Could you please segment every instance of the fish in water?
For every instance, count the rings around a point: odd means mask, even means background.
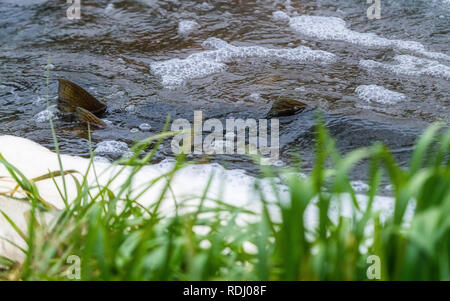
[[[307,106],[306,104],[300,101],[294,99],[286,98],[282,97],[284,98],[279,98],[274,101],[271,108],[267,114],[267,118],[274,118],[284,116],[289,116],[304,111]]]
[[[84,122],[102,127],[106,127],[106,124],[98,116],[106,111],[106,105],[102,102],[98,100],[81,87],[74,83],[64,79],[59,79],[58,98],[58,108],[63,112],[75,114],[78,119]]]

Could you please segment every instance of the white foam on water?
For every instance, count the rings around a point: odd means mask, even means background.
[[[272,17],[274,21],[280,22],[284,22],[286,23],[290,21],[290,19],[289,15],[282,11],[276,11],[272,13]]]
[[[351,181],[351,183],[350,183],[355,192],[360,193],[367,192],[369,189],[370,188],[368,184],[362,181]]]
[[[117,141],[111,140],[113,141],[103,141],[97,144],[97,145],[94,151],[96,154],[103,155],[121,155],[125,153],[129,150],[128,146],[125,142]]]
[[[129,105],[125,107],[125,111],[130,112],[128,113],[132,113],[136,112],[137,108],[136,105],[132,104]]]
[[[381,37],[373,33],[361,33],[348,29],[344,20],[340,18],[332,17],[303,15],[290,18],[289,25],[295,31],[310,37],[322,40],[328,40],[343,41],[354,44],[374,48],[392,48],[398,50],[398,51],[419,53],[429,58],[450,60],[450,56],[442,53],[427,51],[421,43],[413,41],[397,40],[392,40]]]
[[[373,85],[361,85],[356,88],[355,91],[359,98],[367,102],[371,103],[376,102],[374,103],[387,104],[395,104],[406,99],[406,96],[402,93],[391,91],[381,86]]]
[[[372,60],[361,60],[359,64],[360,67],[367,70],[380,69],[388,71],[394,74],[419,77],[420,76],[429,76],[442,78],[450,81],[450,67],[441,63],[437,61],[421,58],[409,55],[399,55],[394,57],[395,64],[377,62]]]
[[[204,77],[225,70],[226,66],[225,64],[216,62],[212,60],[204,58],[202,55],[192,55],[185,59],[172,59],[168,61],[151,63],[151,69],[154,74],[161,76],[163,85],[167,87],[177,86],[183,84],[185,80]]]
[[[57,110],[56,106],[50,106],[49,108],[42,111],[36,114],[34,117],[35,122],[40,123],[45,123],[49,121],[51,117],[54,120],[58,119],[58,117],[56,114]]]
[[[109,120],[104,118],[102,119],[101,119],[107,126],[111,126],[114,124]]]
[[[154,74],[161,76],[163,85],[167,87],[177,86],[183,84],[186,80],[205,77],[226,70],[226,64],[241,59],[249,58],[274,59],[284,61],[291,61],[301,63],[315,61],[324,63],[328,63],[334,61],[335,55],[326,51],[314,50],[305,46],[300,46],[296,48],[291,48],[273,49],[257,46],[237,47],[217,38],[209,38],[201,45],[206,49],[212,49],[190,55],[184,59],[177,58],[159,62],[154,62],[149,65]]]
[[[45,103],[46,99],[46,98],[38,96],[35,100],[32,101],[33,105],[41,105]],[[0,89],[2,88],[0,85]]]
[[[110,12],[114,10],[114,4],[115,3],[111,2],[106,6],[105,11],[106,12]]]
[[[1,0],[0,2],[5,3],[11,4],[15,4],[19,6],[28,6],[37,5],[41,5],[48,1],[49,0]]]
[[[46,69],[50,70],[54,70],[55,69],[55,65],[54,65],[50,63],[49,63],[45,65],[45,70],[48,70]]]
[[[190,20],[181,20],[178,25],[178,34],[185,36],[189,35],[190,34],[199,28],[199,24],[197,22]]]
[[[437,6],[439,6],[439,8],[446,9],[450,9],[450,0],[421,0],[428,3],[433,4]]]
[[[146,123],[143,123],[139,125],[139,128],[140,130],[145,132],[146,131],[150,131],[152,128],[152,126]]]

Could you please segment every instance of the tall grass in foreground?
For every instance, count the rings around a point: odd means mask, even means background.
[[[119,192],[112,192],[108,185],[100,187],[86,181],[86,174],[81,180],[75,180],[78,191],[75,200],[66,200],[68,206],[59,212],[57,221],[53,227],[39,225],[36,219],[30,217],[27,258],[23,264],[16,264],[3,258],[0,263],[7,267],[0,277],[4,279],[39,280],[67,280],[67,272],[71,265],[66,262],[70,254],[81,258],[81,280],[367,280],[368,257],[375,254],[380,260],[380,275],[382,280],[450,280],[450,170],[449,165],[450,131],[442,132],[437,124],[430,126],[417,141],[408,169],[398,167],[390,151],[380,144],[356,150],[342,156],[337,150],[325,127],[319,123],[316,129],[316,157],[313,172],[305,178],[298,175],[299,168],[278,171],[265,167],[261,170],[265,177],[280,176],[282,184],[288,188],[289,197],[284,200],[277,184],[273,183],[273,192],[278,198],[275,206],[281,218],[273,219],[273,204],[268,204],[266,197],[257,181],[255,187],[260,193],[260,199],[263,209],[256,220],[243,225],[235,222],[244,211],[214,199],[216,206],[205,205],[210,182],[205,183],[205,192],[199,196],[199,204],[192,210],[180,214],[177,209],[183,207],[183,200],[178,200],[172,216],[163,216],[160,209],[165,196],[171,196],[171,187],[167,183],[160,198],[147,208],[140,206],[131,195],[131,184],[141,168],[149,162],[165,134],[139,142],[132,149],[135,156],[117,162],[133,170]],[[367,205],[360,206],[349,180],[349,171],[363,160],[369,160],[368,182],[370,186]],[[32,205],[32,217],[47,209],[34,183],[22,176],[18,171],[1,157],[0,162],[6,166]],[[384,219],[372,206],[383,174],[389,179],[392,186],[395,203],[393,214]],[[340,217],[336,220],[329,219],[334,203],[339,205],[344,196],[353,200],[352,217]],[[306,226],[305,211],[308,206],[316,206],[318,211],[318,226],[312,229]],[[180,157],[173,170],[148,185],[147,190],[159,180],[165,180],[169,183],[174,174],[186,164]],[[156,139],[156,146],[142,158],[140,154]],[[415,206],[413,216],[407,219],[405,214],[409,206]]]

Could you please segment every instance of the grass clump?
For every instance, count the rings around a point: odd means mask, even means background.
[[[28,246],[25,263],[19,264],[1,257],[0,264],[6,268],[0,275],[3,279],[32,280],[68,280],[73,270],[73,255],[80,259],[78,272],[81,280],[368,280],[371,266],[376,263],[380,280],[450,280],[450,170],[449,165],[450,131],[440,131],[440,125],[436,124],[427,129],[417,142],[408,168],[401,168],[385,146],[378,144],[342,155],[337,150],[325,127],[319,123],[316,129],[316,157],[313,171],[306,178],[298,175],[299,168],[275,172],[272,168],[262,167],[263,176],[270,178],[278,177],[282,183],[272,182],[272,193],[277,200],[271,203],[259,180],[255,182],[255,189],[259,192],[262,211],[253,213],[208,198],[212,175],[195,207],[187,211],[181,210],[184,200],[176,200],[173,215],[165,216],[160,207],[171,192],[170,182],[176,172],[187,164],[179,157],[172,171],[148,184],[147,189],[163,178],[166,182],[160,198],[147,208],[140,205],[131,190],[133,180],[150,160],[159,144],[169,133],[142,141],[133,147],[134,157],[120,161],[124,168],[131,168],[130,175],[119,191],[113,192],[109,185],[99,186],[87,182],[87,175],[76,181],[77,197],[73,200],[66,200],[67,206],[57,214],[57,221],[52,227],[39,225],[36,218],[30,218],[29,234],[24,235]],[[31,217],[49,209],[40,196],[36,186],[2,158],[0,162],[6,166],[32,206]],[[364,205],[360,202],[350,183],[349,172],[362,160],[369,160],[368,183],[370,187]],[[383,175],[387,177],[392,187],[394,203],[393,213],[385,216],[373,207]],[[315,208],[317,222],[314,227],[308,226],[305,216],[309,207]],[[345,200],[350,200],[351,214],[346,217],[340,214]],[[237,221],[241,215],[253,215],[255,218],[243,225]],[[156,147],[142,158],[141,153],[156,139]],[[287,188],[287,194],[281,191],[281,186]]]

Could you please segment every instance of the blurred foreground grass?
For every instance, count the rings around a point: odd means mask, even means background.
[[[299,168],[275,172],[272,168],[262,167],[262,176],[270,178],[279,177],[282,186],[288,187],[288,198],[284,199],[279,192],[280,183],[273,182],[272,193],[278,198],[275,207],[279,217],[273,218],[273,210],[257,180],[254,187],[259,191],[263,211],[255,214],[257,218],[243,225],[235,222],[244,210],[225,205],[221,200],[207,200],[215,202],[215,206],[206,205],[208,182],[194,210],[181,213],[174,209],[173,216],[164,216],[160,209],[165,195],[170,194],[170,184],[166,185],[159,200],[146,209],[129,196],[131,184],[143,166],[147,165],[154,153],[150,151],[143,158],[140,154],[156,139],[159,143],[167,134],[137,143],[132,149],[135,155],[118,163],[132,168],[129,178],[116,194],[106,185],[102,187],[90,186],[84,177],[82,181],[76,181],[78,192],[76,199],[66,201],[66,208],[57,215],[58,220],[53,227],[39,225],[37,219],[31,218],[27,241],[26,260],[21,265],[0,257],[0,264],[7,268],[0,273],[0,279],[33,280],[68,280],[67,273],[71,267],[67,260],[72,254],[81,258],[80,275],[82,280],[368,280],[367,271],[372,262],[367,258],[375,254],[380,260],[380,276],[382,280],[450,280],[450,170],[449,165],[450,131],[443,132],[438,124],[431,125],[418,140],[408,168],[398,167],[390,151],[380,144],[353,151],[343,156],[337,150],[325,127],[319,124],[316,128],[316,157],[313,172],[305,178],[299,175]],[[370,160],[368,202],[364,207],[359,205],[349,179],[349,171],[361,160]],[[32,206],[31,217],[49,209],[33,182],[22,177],[19,171],[2,158],[1,162],[16,180]],[[384,219],[372,206],[383,174],[389,179],[395,204],[393,214]],[[333,204],[339,204],[344,197],[353,199],[350,217],[330,218]],[[318,214],[317,226],[312,229],[306,225],[305,211],[308,206],[316,206]],[[186,162],[180,157],[173,169],[164,178],[169,180]],[[411,205],[414,209],[413,216],[407,219],[404,214]]]

